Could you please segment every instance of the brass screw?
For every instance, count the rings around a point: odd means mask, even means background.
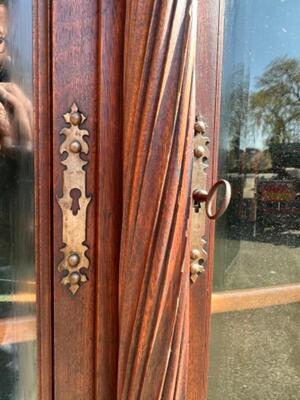
[[[71,254],[68,258],[68,262],[70,266],[74,267],[78,265],[80,261],[80,258],[78,254],[76,253]]]
[[[75,141],[71,142],[70,146],[70,150],[74,153],[78,153],[80,152],[82,148],[81,143],[77,140],[73,140]]]
[[[196,120],[195,125],[194,123],[194,128],[197,133],[199,133],[204,134],[206,131],[207,126],[205,122],[202,120]]]
[[[82,117],[80,113],[77,110],[76,112],[72,112],[70,116],[70,121],[72,125],[76,125],[76,126],[80,125],[82,121]]]
[[[197,263],[193,263],[191,266],[191,274],[200,274],[204,272],[205,272],[205,268],[201,265]]]
[[[75,285],[79,283],[80,281],[80,274],[77,272],[73,272],[70,276],[70,281],[71,285]]]
[[[196,158],[200,158],[205,154],[205,150],[203,146],[197,146],[194,150],[194,155]]]
[[[70,283],[73,285],[78,284],[80,281],[80,274],[77,272],[73,272],[70,276]]]
[[[199,259],[201,255],[200,251],[197,249],[192,249],[190,254],[190,258],[193,260]]]

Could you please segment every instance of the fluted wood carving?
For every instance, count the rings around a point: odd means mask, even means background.
[[[188,241],[193,126],[194,122],[193,93],[194,56],[196,35],[195,28],[195,5],[193,0],[127,0],[126,10],[124,86],[124,139],[123,146],[124,162],[123,215],[119,287],[120,342],[118,390],[118,400],[186,400],[187,384],[189,269],[189,250]]]

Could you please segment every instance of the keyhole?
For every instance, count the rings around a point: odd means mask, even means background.
[[[71,208],[73,215],[77,215],[79,210],[80,210],[79,200],[81,196],[81,192],[79,189],[75,188],[70,191],[70,196],[72,199],[72,203]]]

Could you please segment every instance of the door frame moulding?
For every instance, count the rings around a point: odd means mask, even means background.
[[[51,117],[52,113],[51,84],[51,0],[41,1],[33,0],[33,80],[34,122],[35,202],[35,241],[36,253],[35,262],[36,266],[37,292],[37,343],[38,349],[37,353],[38,359],[37,365],[38,391],[38,398],[45,400],[53,400],[53,394],[52,320],[52,202],[51,198],[52,190],[52,130]]]

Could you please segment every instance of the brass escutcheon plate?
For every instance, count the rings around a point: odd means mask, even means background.
[[[63,157],[61,163],[65,168],[63,171],[63,185],[62,196],[57,198],[57,200],[62,212],[62,236],[63,246],[60,250],[64,256],[57,269],[63,274],[62,284],[68,286],[73,295],[74,295],[83,283],[87,282],[87,277],[86,272],[89,268],[90,262],[86,254],[88,247],[85,243],[86,239],[87,210],[91,200],[91,195],[86,195],[86,172],[83,168],[89,162],[82,159],[80,155],[89,153],[89,149],[88,144],[84,138],[89,135],[89,131],[80,129],[80,125],[87,119],[79,110],[75,103],[73,103],[69,112],[63,115],[65,120],[70,126],[62,129],[60,133],[66,138],[60,146],[60,153]]]
[[[206,216],[202,208],[195,212],[194,202],[192,199],[191,228],[191,234],[190,243],[191,247],[190,264],[190,278],[192,283],[195,283],[200,275],[204,273],[207,261],[207,244],[205,235],[206,231]],[[206,188],[207,184],[207,172],[209,156],[209,138],[207,133],[208,129],[204,119],[201,115],[197,115],[194,127],[193,152],[194,157],[193,162],[192,187],[192,192],[197,188]]]

